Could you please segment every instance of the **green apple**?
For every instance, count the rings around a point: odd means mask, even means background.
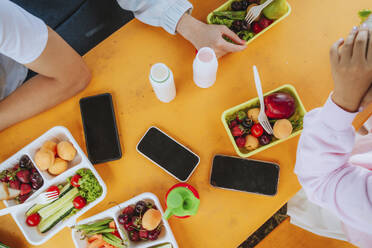
[[[270,4],[263,10],[263,14],[264,14],[266,18],[273,20],[277,20],[278,19],[282,16],[288,12],[288,6],[286,0],[275,0]],[[265,0],[261,0],[261,4],[267,1]]]

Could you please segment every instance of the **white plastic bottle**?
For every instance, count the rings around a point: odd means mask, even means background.
[[[151,67],[149,78],[154,91],[158,99],[163,102],[167,103],[171,101],[175,98],[176,94],[176,90],[172,71],[164,64],[162,63],[157,63]]]
[[[199,87],[204,88],[208,88],[212,86],[215,82],[216,80],[216,76],[218,67],[218,63],[216,55],[213,49],[212,49],[208,47],[202,47],[198,52],[194,60],[193,65],[193,77],[195,84]]]

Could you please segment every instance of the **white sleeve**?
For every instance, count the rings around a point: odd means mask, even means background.
[[[40,19],[32,15],[17,5],[7,0],[0,0],[0,53],[11,58],[19,63],[24,64],[30,63],[39,57],[45,48],[48,38],[48,32],[46,24]]]
[[[165,29],[169,34],[175,34],[177,25],[181,17],[187,12],[191,11],[193,6],[189,1],[185,0],[117,0],[120,6],[124,9],[129,10],[133,12],[136,18],[145,23],[154,26],[159,26]]]

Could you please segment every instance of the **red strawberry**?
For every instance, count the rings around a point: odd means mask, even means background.
[[[18,172],[17,171],[16,175],[19,180],[23,183],[29,183],[30,181],[30,171],[28,170],[22,170]]]
[[[253,22],[251,28],[252,26],[252,31],[256,34],[260,33],[263,29],[258,22]]]
[[[31,192],[32,189],[30,185],[28,184],[22,184],[20,188],[21,192],[20,191],[20,195],[25,195]]]
[[[235,137],[239,137],[243,135],[245,131],[243,126],[239,125],[240,126],[236,126],[231,129],[232,135]]]
[[[230,122],[229,127],[230,129],[238,125],[238,122],[235,120],[234,120]]]
[[[9,186],[10,188],[19,190],[20,188],[20,181],[16,179],[14,180],[10,180],[9,182]]]
[[[245,146],[246,142],[246,139],[243,137],[239,137],[235,139],[237,146],[241,148]]]
[[[266,28],[273,23],[273,21],[264,17],[262,17],[259,21],[259,25],[264,29]]]

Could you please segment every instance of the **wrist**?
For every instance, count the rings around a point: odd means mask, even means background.
[[[185,13],[180,19],[178,23],[176,28],[176,32],[178,33],[188,40],[192,37],[192,34],[196,32],[198,27],[199,21],[197,20],[189,14],[187,13]]]
[[[354,113],[358,111],[360,103],[358,101],[358,103],[353,99],[348,99],[347,97],[340,95],[336,93],[333,93],[332,96],[332,101],[341,108],[346,111],[352,113]]]

